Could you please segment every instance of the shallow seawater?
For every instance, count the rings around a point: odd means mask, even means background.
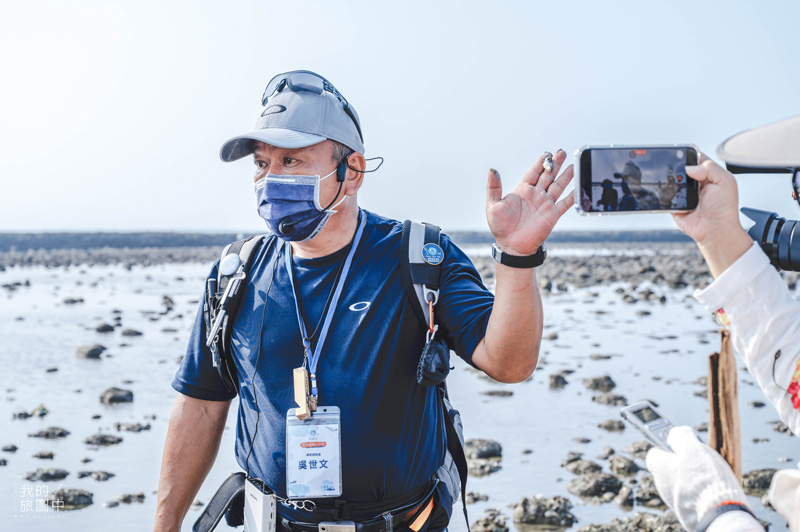
[[[30,286],[0,293],[0,446],[16,444],[16,453],[0,452],[9,465],[0,468],[0,528],[40,531],[63,530],[105,531],[148,530],[152,527],[161,454],[170,410],[176,394],[169,385],[189,335],[208,264],[183,264],[125,270],[119,267],[13,268],[0,273],[0,284],[30,281]],[[502,470],[483,478],[470,478],[468,490],[488,495],[489,501],[468,505],[472,521],[483,515],[485,508],[497,508],[511,520],[512,506],[526,495],[566,495],[574,502],[578,525],[601,523],[627,515],[614,504],[586,505],[565,490],[572,475],[559,465],[569,451],[576,451],[608,468],[596,455],[608,444],[618,451],[642,437],[629,427],[617,434],[597,428],[602,421],[619,418],[618,408],[593,403],[581,379],[609,374],[629,402],[644,398],[654,400],[674,423],[694,426],[708,420],[707,401],[693,393],[704,389],[694,381],[707,374],[707,355],[720,347],[716,324],[690,296],[690,291],[651,287],[668,301],[625,304],[613,285],[551,294],[544,298],[546,336],[556,331],[558,339],[543,341],[539,367],[530,381],[514,385],[499,384],[480,378],[458,359],[448,382],[453,403],[462,413],[467,438],[488,438],[502,443]],[[774,432],[768,422],[778,418],[771,406],[755,409],[747,403],[764,398],[746,371],[741,371],[739,384],[744,469],[795,467],[795,462],[781,463],[779,457],[798,458],[797,441],[790,435]],[[197,496],[205,504],[222,481],[238,468],[233,455],[236,407],[231,412],[216,464]],[[81,510],[61,513],[36,507],[35,499],[62,486],[91,491],[95,504]],[[26,482],[20,476],[39,467],[63,468],[71,473],[63,482]],[[106,407],[99,402],[100,393],[112,385],[134,391],[134,403]],[[122,436],[122,444],[95,449],[82,440],[99,432]],[[75,355],[77,347],[97,343],[108,347],[101,360],[82,360]],[[145,502],[105,509],[102,504],[126,493],[145,493]],[[61,426],[72,433],[59,441],[26,436],[48,426]],[[780,531],[786,522],[751,497],[756,513]],[[12,420],[13,412],[29,411],[43,403],[51,412],[43,419]],[[549,390],[549,375],[564,369],[573,369],[565,389]],[[149,423],[152,429],[138,433],[116,432],[115,422]],[[122,326],[109,334],[93,330],[101,322],[113,323],[113,309],[121,310]],[[79,471],[108,470],[116,475],[105,483],[76,476]],[[455,509],[450,530],[464,532],[466,527],[459,507]],[[175,309],[163,315],[162,299],[166,294],[175,301]],[[200,510],[191,509],[182,528],[189,531]],[[130,327],[144,333],[138,337],[122,337],[119,330]],[[511,397],[486,396],[483,391],[511,390]],[[32,458],[39,451],[53,451],[54,460]],[[591,360],[592,353],[614,355],[608,360]],[[62,300],[81,297],[85,302],[67,306]],[[590,443],[575,443],[576,437],[587,437]],[[769,442],[753,443],[755,438],[768,438]]]

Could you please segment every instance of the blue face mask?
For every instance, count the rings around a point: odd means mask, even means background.
[[[268,174],[255,183],[255,188],[259,215],[264,219],[270,231],[285,241],[308,241],[320,232],[333,214],[338,211],[332,210],[348,198],[346,196],[336,204],[322,208],[319,203],[319,188],[320,182],[334,174],[335,170],[325,176],[287,175]],[[336,197],[341,193],[342,182]]]

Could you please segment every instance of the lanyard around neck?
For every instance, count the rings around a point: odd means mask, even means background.
[[[359,224],[334,291],[329,306],[324,310],[325,315],[316,349],[311,348],[305,324],[301,314],[294,283],[290,242],[285,242],[285,263],[297,312],[297,316],[304,348],[310,354],[308,358],[309,372],[312,376],[312,395],[317,396],[317,391],[315,375],[317,366],[338,301],[342,291],[356,250],[361,239],[366,221],[366,215],[361,210]]]

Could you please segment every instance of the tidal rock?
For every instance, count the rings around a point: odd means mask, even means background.
[[[474,492],[466,492],[466,504],[473,504],[480,501],[488,501],[488,496],[480,493]]]
[[[507,390],[490,390],[481,392],[482,396],[483,395],[495,397],[509,397],[513,396],[513,391]]]
[[[761,469],[751,471],[743,474],[742,485],[746,494],[753,496],[762,496],[769,488],[776,470],[771,468]]]
[[[612,406],[627,406],[627,401],[625,397],[621,395],[610,393],[602,393],[604,394],[593,396],[592,401],[602,404]]]
[[[549,387],[552,389],[562,388],[568,384],[568,381],[560,374],[552,374],[549,378]]]
[[[53,426],[34,433],[27,435],[30,437],[42,438],[47,439],[54,439],[63,438],[70,434],[70,432],[62,428]]]
[[[637,458],[645,459],[648,450],[654,446],[646,441],[638,441],[631,444],[624,449],[625,452],[632,455]]]
[[[128,390],[113,387],[106,390],[101,394],[100,399],[101,402],[107,405],[119,403],[133,402],[133,392]]]
[[[615,476],[603,473],[589,473],[591,474],[582,475],[570,481],[567,487],[568,492],[581,497],[601,497],[606,493],[611,493],[617,495],[622,486],[622,482]]]
[[[477,519],[470,527],[470,532],[508,532],[509,529],[506,523],[507,518],[496,509],[487,509],[483,517]]]
[[[616,474],[616,475],[631,476],[635,475],[641,468],[632,460],[620,455],[614,455],[609,458],[609,467],[612,473]]]
[[[540,289],[545,292],[549,292],[552,291],[552,286],[553,288],[552,281],[547,277],[545,276],[540,278],[538,282],[539,286]]]
[[[26,480],[47,482],[65,479],[69,474],[66,470],[51,468],[45,469],[39,468],[35,471],[27,474],[23,476]]]
[[[96,331],[100,333],[109,333],[114,331],[114,327],[111,325],[107,323],[100,323],[95,329]]]
[[[114,435],[98,433],[85,439],[84,442],[89,445],[100,446],[108,446],[120,443],[123,439],[120,437]]]
[[[93,503],[93,494],[84,490],[60,488],[46,497],[47,504],[58,510],[75,510],[85,508]]]
[[[606,460],[611,456],[615,454],[615,452],[613,448],[609,446],[605,446],[607,447],[604,447],[599,455],[597,455],[597,458],[602,460]]]
[[[501,469],[500,458],[490,458],[486,459],[476,458],[468,459],[468,474],[477,477],[482,477],[498,471]]]
[[[502,457],[502,447],[498,442],[485,439],[470,439],[465,442],[465,455],[469,458],[485,458]]]
[[[116,500],[121,503],[128,504],[136,503],[136,502],[140,503],[144,503],[145,496],[143,492],[138,494],[126,494],[119,496]]]
[[[117,431],[140,432],[144,430],[150,430],[151,426],[149,423],[145,425],[138,423],[116,423],[115,426]]]
[[[578,460],[582,458],[583,454],[584,453],[572,452],[574,451],[569,451],[566,456],[561,465],[563,467],[570,463]]]
[[[515,523],[521,523],[531,525],[537,525],[561,527],[566,528],[572,526],[577,519],[570,511],[573,505],[566,497],[556,496],[548,498],[536,496],[531,498],[524,498],[514,506],[513,519]]]
[[[583,459],[578,459],[562,465],[567,470],[571,473],[577,475],[581,475],[591,473],[599,472],[603,469],[600,465],[592,461]]]
[[[105,471],[82,471],[77,473],[78,478],[92,477],[95,481],[105,481],[115,476],[115,474]]]
[[[638,504],[655,509],[664,509],[666,506],[656,488],[652,475],[647,474],[640,477],[634,499]]]
[[[77,355],[79,358],[92,359],[100,359],[102,353],[106,350],[105,346],[98,344],[82,346],[77,349]]]
[[[775,421],[773,422],[772,423],[772,428],[777,432],[781,433],[792,434],[791,431],[788,426],[781,421]]]
[[[634,502],[633,493],[632,489],[628,485],[623,485],[616,497],[614,498],[613,502],[624,509],[628,509],[632,507]]]
[[[122,336],[131,337],[142,336],[143,334],[142,332],[135,329],[130,328],[126,328],[121,332]]]
[[[581,527],[577,532],[685,532],[674,514],[669,512],[662,515],[658,515],[649,513],[639,513],[635,517],[624,519],[615,518],[610,524],[592,524]]]
[[[608,420],[598,425],[599,428],[612,432],[616,432],[623,431],[625,427],[623,422],[619,420]]]
[[[606,375],[605,376],[583,379],[583,383],[586,388],[590,390],[595,390],[604,392],[608,392],[615,388],[616,384],[610,376]]]
[[[48,459],[50,460],[54,459],[54,454],[55,453],[47,451],[49,452],[40,452],[33,455],[34,458],[44,459]]]

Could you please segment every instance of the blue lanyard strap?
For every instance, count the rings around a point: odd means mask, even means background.
[[[293,275],[291,246],[289,240],[285,244],[285,263],[295,303],[296,311],[304,348],[310,355],[308,359],[309,366],[308,370],[312,377],[311,394],[316,397],[318,393],[316,382],[316,369],[327,335],[336,308],[352,262],[353,257],[361,239],[366,221],[366,215],[361,210],[358,228],[356,232],[348,254],[345,260],[342,271],[329,305],[325,312],[325,316],[316,349],[311,348],[304,321],[301,314],[296,294]]]

